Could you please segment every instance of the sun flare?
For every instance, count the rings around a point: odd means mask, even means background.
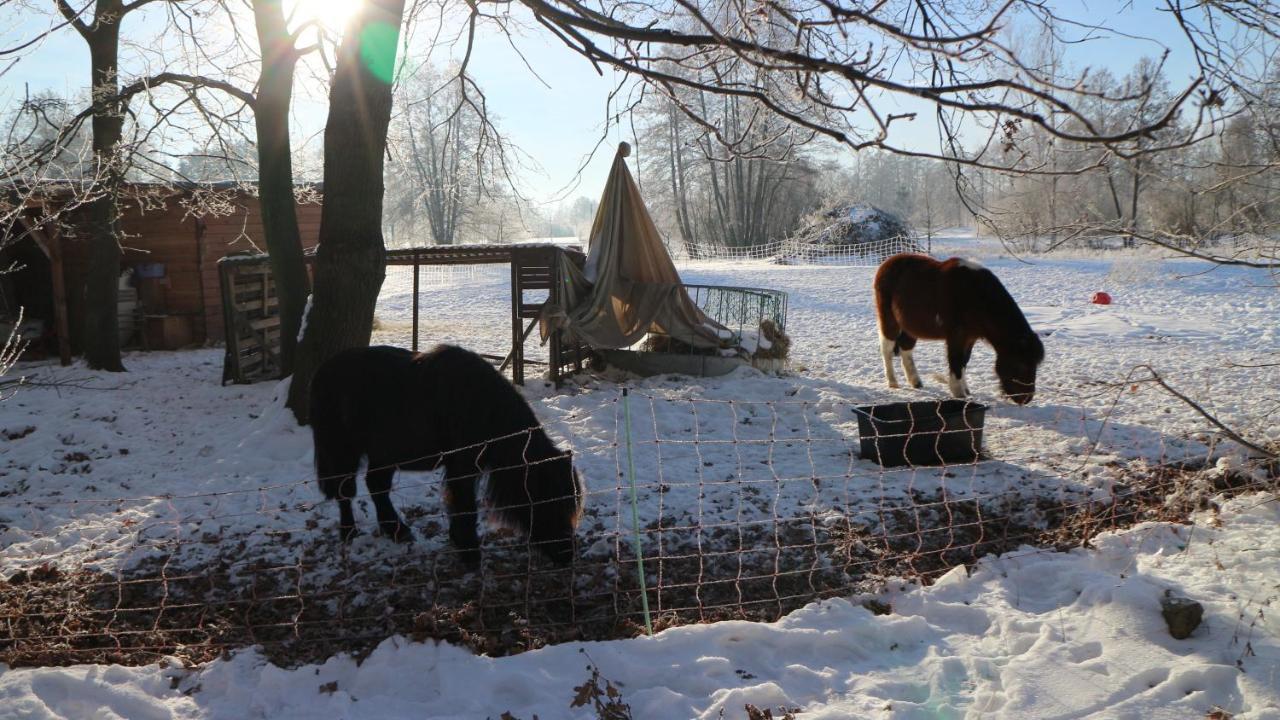
[[[293,0],[287,6],[287,16],[291,17],[291,27],[297,27],[305,23],[316,22],[322,25],[331,32],[338,33],[342,32],[351,16],[360,8],[363,0]]]

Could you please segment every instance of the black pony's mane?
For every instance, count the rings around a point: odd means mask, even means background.
[[[492,365],[473,353],[457,346],[441,345],[414,357],[412,365],[429,398],[437,407],[437,412],[447,407],[448,418],[440,418],[442,434],[448,441],[442,449],[445,453],[488,443],[483,458],[485,465],[493,468],[510,467],[565,454],[551,440],[526,401]]]
[[[425,392],[419,396],[436,405],[437,420],[446,463],[451,453],[468,453],[483,447],[475,459],[475,474],[488,473],[486,485],[491,513],[505,524],[533,531],[535,542],[540,529],[535,526],[539,512],[552,512],[558,516],[576,517],[583,488],[572,466],[571,453],[559,449],[548,435],[525,399],[488,361],[461,347],[442,345],[413,358],[414,371]]]

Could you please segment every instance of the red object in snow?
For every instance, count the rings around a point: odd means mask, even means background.
[[[1092,304],[1107,305],[1111,304],[1112,300],[1111,296],[1105,292],[1100,291],[1094,293],[1091,299]]]

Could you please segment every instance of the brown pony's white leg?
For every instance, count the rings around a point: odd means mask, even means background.
[[[913,350],[901,349],[900,355],[907,382],[911,387],[919,388],[923,386],[913,358]]]
[[[970,359],[973,344],[962,337],[949,337],[947,341],[947,350],[949,371],[948,376],[948,386],[953,397],[964,398],[968,396],[969,391],[965,377],[965,369]]]
[[[890,388],[898,388],[899,384],[895,375],[893,364],[893,350],[895,342],[893,339],[886,338],[881,335],[880,340],[880,345],[883,359],[885,375]],[[906,367],[904,359],[904,371]]]

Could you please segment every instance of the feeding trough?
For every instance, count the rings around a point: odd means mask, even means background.
[[[750,362],[735,357],[643,351],[605,349],[598,352],[608,367],[618,368],[643,377],[666,374],[676,374],[703,377],[713,377],[725,375],[740,367],[749,366]]]
[[[975,462],[980,455],[986,406],[976,402],[952,399],[857,407],[860,438],[860,456],[886,467],[908,465],[938,465]]]

